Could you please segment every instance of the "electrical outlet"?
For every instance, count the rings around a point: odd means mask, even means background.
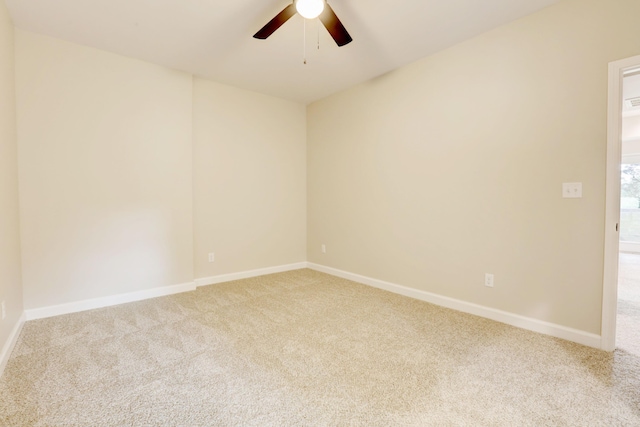
[[[322,253],[326,253],[326,246],[327,245],[323,244],[322,243],[321,248]]]
[[[6,316],[6,306],[5,301],[2,301],[1,306],[2,316],[2,320],[4,320]]]
[[[485,276],[485,286],[489,287],[493,287],[494,285],[494,275],[492,274],[486,273]]]
[[[208,262],[212,263],[213,262],[215,261],[215,253],[209,253],[208,256]]]

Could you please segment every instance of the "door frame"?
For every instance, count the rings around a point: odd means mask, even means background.
[[[605,229],[603,288],[601,335],[601,348],[607,351],[614,351],[615,347],[618,285],[619,231],[621,186],[620,182],[622,119],[622,102],[623,76],[626,71],[640,67],[640,55],[609,63],[607,140],[606,189]]]

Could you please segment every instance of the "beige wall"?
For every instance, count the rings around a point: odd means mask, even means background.
[[[600,330],[602,290],[608,62],[639,54],[640,27],[636,22],[640,12],[638,0],[569,0],[470,40],[381,77],[308,106],[308,259],[312,262],[597,334]],[[561,199],[561,182],[583,182],[583,199]],[[495,273],[495,288],[483,287],[484,273]],[[327,254],[321,254],[320,245],[327,244]]]
[[[29,309],[189,282],[193,280],[192,157],[192,77],[187,74],[105,52],[18,30],[16,34],[17,88],[22,254],[25,307]]]
[[[2,349],[23,311],[23,303],[21,277],[19,233],[18,196],[18,170],[15,105],[14,62],[14,29],[5,6],[4,2],[0,2],[0,301],[5,301],[7,313],[7,317],[0,321],[0,350]]]
[[[298,262],[306,260],[306,111],[303,105],[214,83],[150,64],[23,31],[17,31],[18,123],[20,138],[20,182],[25,298],[25,307],[29,309],[189,282],[200,278]],[[208,252],[216,252],[216,262],[208,263]]]
[[[198,278],[306,261],[306,136],[305,109],[303,105],[195,78],[194,87],[194,217],[195,271]],[[209,264],[207,255],[211,252],[215,253],[215,261]]]

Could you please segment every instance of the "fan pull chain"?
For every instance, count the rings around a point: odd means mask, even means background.
[[[303,19],[303,64],[307,65],[306,52],[306,19]]]
[[[319,35],[320,31],[319,19],[317,20],[316,20],[317,38],[317,50],[320,50],[320,39]]]

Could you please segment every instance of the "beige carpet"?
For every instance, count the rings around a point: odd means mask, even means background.
[[[309,270],[301,270],[201,288],[194,292],[26,323],[0,383],[0,426],[640,426],[640,358],[622,350],[610,354],[438,307]]]

